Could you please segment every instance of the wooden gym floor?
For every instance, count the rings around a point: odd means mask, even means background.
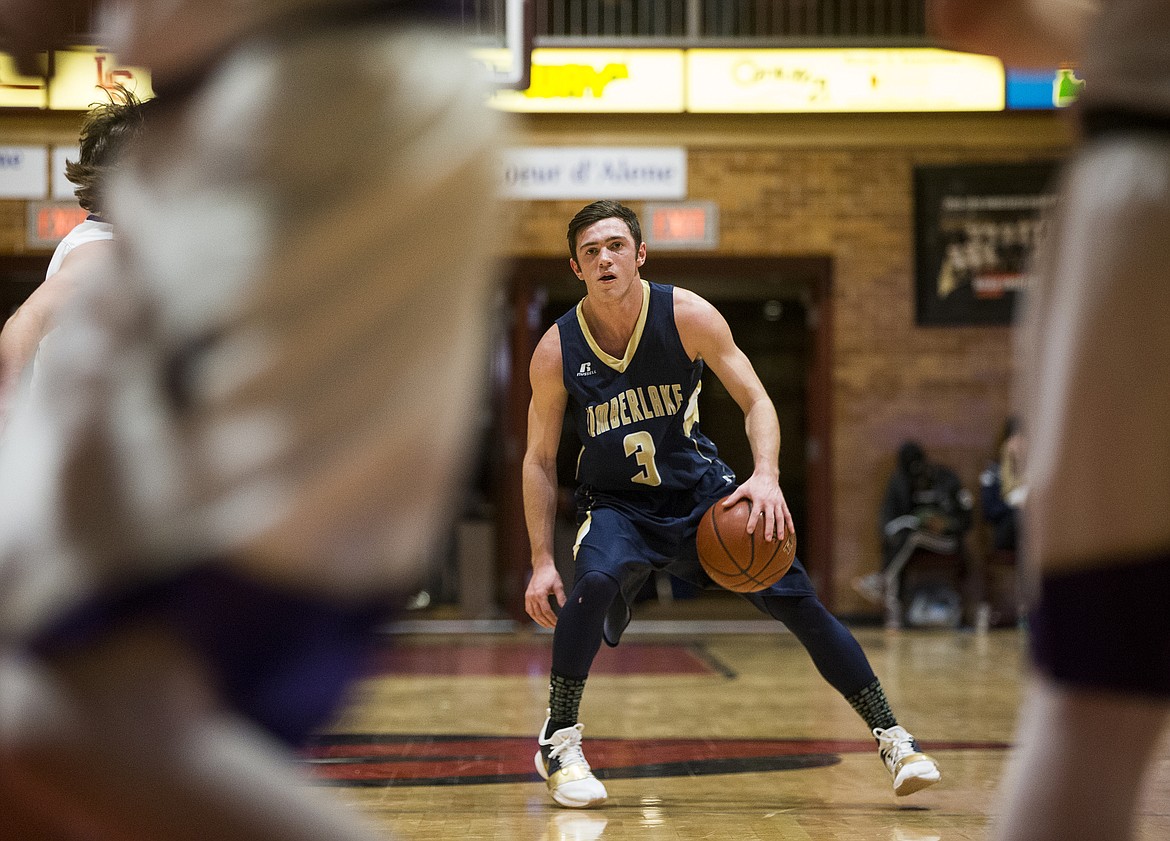
[[[943,782],[907,798],[896,798],[866,728],[840,696],[823,682],[794,638],[785,632],[685,636],[629,635],[618,649],[603,649],[588,683],[582,708],[586,755],[609,789],[610,801],[599,810],[567,811],[552,804],[532,766],[535,734],[544,718],[550,638],[547,634],[392,635],[376,673],[359,685],[344,714],[304,757],[315,779],[386,827],[390,837],[411,841],[503,839],[510,841],[756,841],[761,838],[818,841],[947,841],[985,838],[1013,731],[1023,657],[1022,634],[1014,629],[986,632],[857,630],[900,720],[941,764]],[[1170,838],[1170,745],[1167,739],[1145,799],[1138,841]]]

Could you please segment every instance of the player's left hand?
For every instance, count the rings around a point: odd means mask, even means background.
[[[747,532],[752,535],[762,522],[764,540],[770,541],[782,540],[788,532],[794,532],[792,517],[781,489],[776,481],[754,473],[747,481],[742,484],[724,501],[723,506],[728,509],[745,498],[750,502],[751,510],[747,526]]]

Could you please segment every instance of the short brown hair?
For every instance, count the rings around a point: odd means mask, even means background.
[[[577,240],[580,232],[591,225],[604,219],[616,218],[626,223],[634,240],[635,247],[642,245],[642,237],[640,225],[637,215],[629,208],[616,201],[604,200],[592,203],[581,209],[569,223],[567,237],[571,258],[575,260]]]
[[[117,165],[128,144],[140,134],[144,123],[143,102],[127,89],[120,86],[110,91],[110,102],[95,105],[86,115],[80,133],[80,154],[77,161],[66,161],[65,173],[68,180],[78,186],[74,193],[82,207],[93,214],[103,211],[104,189],[108,175]]]

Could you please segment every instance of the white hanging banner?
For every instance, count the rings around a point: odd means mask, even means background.
[[[67,147],[55,146],[52,151],[51,187],[52,189],[51,198],[60,201],[75,200],[75,192],[76,186],[66,178],[65,169],[67,160],[77,161],[80,156],[80,147]]]
[[[13,199],[44,199],[48,191],[48,148],[43,146],[0,146],[0,198]]]
[[[515,147],[505,150],[501,158],[500,184],[503,196],[515,199],[562,199],[673,200],[685,198],[687,189],[687,151],[681,147]]]

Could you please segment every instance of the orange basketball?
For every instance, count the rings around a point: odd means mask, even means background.
[[[755,534],[748,534],[746,528],[750,510],[749,501],[742,500],[727,510],[722,506],[723,498],[711,506],[703,516],[698,527],[696,541],[699,559],[705,571],[716,584],[734,592],[749,593],[766,589],[780,579],[790,568],[795,557],[796,541],[794,533],[788,531],[783,540],[778,542],[769,542],[764,539],[764,522],[757,523]]]

